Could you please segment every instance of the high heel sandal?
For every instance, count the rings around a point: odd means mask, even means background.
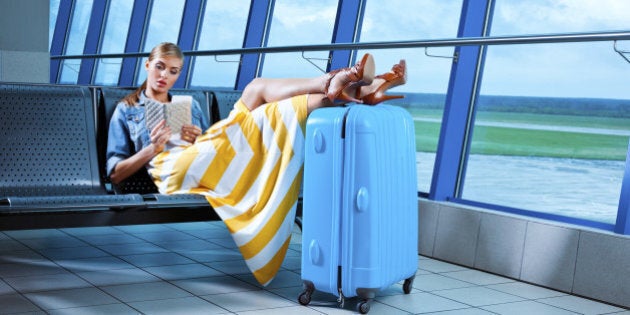
[[[404,98],[404,95],[391,95],[385,94],[385,91],[397,86],[405,84],[407,79],[406,62],[404,59],[397,64],[393,66],[391,71],[381,75],[376,76],[375,79],[378,78],[386,80],[375,91],[362,97],[360,97],[360,86],[356,92],[356,98],[361,98],[363,104],[371,105],[375,105],[384,101],[395,99]]]
[[[371,54],[366,54],[362,57],[361,61],[352,67],[339,69],[329,72],[323,92],[329,100],[334,103],[336,101],[353,102],[362,103],[361,99],[349,96],[344,90],[350,87],[367,85],[371,84],[374,78],[375,67],[373,58]],[[346,75],[346,81],[339,86],[332,89],[330,87],[332,80],[336,77]]]

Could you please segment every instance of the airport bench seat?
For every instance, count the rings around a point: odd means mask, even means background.
[[[132,179],[124,189],[120,190],[109,183],[105,175],[104,159],[108,122],[116,102],[131,90],[119,88],[94,87],[36,84],[0,83],[0,179],[0,230],[94,226],[218,220],[218,216],[202,195],[161,195],[146,182],[134,183]],[[211,91],[175,90],[177,94],[192,94],[200,103],[212,122],[219,118],[226,117],[227,113],[220,111]],[[239,92],[235,91],[229,95],[239,96]]]

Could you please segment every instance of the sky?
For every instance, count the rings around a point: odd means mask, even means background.
[[[597,97],[630,99],[629,77],[630,64],[613,50],[613,42],[489,46],[481,86],[481,94],[568,97]],[[496,36],[630,30],[630,0],[496,0],[491,35]],[[399,41],[456,38],[462,0],[367,0],[360,36],[361,42]],[[276,0],[268,41],[268,46],[304,45],[330,43],[337,0]],[[446,93],[453,59],[426,56],[423,48],[404,50],[372,50],[377,63],[377,72],[384,72],[401,59],[407,59],[409,83],[396,89],[405,92]],[[241,42],[250,0],[208,1],[200,38],[199,49],[237,48]],[[299,53],[267,54],[262,74],[269,77],[310,76],[322,73]],[[147,38],[150,44],[160,42],[163,36],[173,37],[179,26],[172,21],[181,17],[182,1],[156,0],[155,19],[151,21]],[[193,84],[217,86],[232,81],[237,64],[232,62],[219,62],[210,57],[199,58],[193,74]],[[325,68],[326,52],[308,52],[304,55],[321,68]],[[454,47],[427,49],[428,55],[453,56]],[[51,30],[55,16],[53,10],[60,0],[51,0]],[[618,47],[630,51],[630,41],[620,41]],[[111,32],[119,36],[127,22],[115,22],[122,25],[120,31]],[[130,2],[123,0],[112,0],[128,7]],[[235,59],[239,56],[221,56],[220,59]],[[82,3],[91,0],[75,0]]]

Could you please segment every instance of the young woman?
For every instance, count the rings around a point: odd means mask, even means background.
[[[183,127],[179,134],[183,142],[172,143],[172,135],[177,132],[169,129],[163,121],[152,130],[147,130],[142,118],[144,113],[143,103],[149,98],[166,103],[170,100],[169,91],[177,79],[183,63],[181,51],[174,44],[162,43],[154,48],[145,64],[148,79],[138,90],[125,98],[117,107],[110,124],[107,158],[107,168],[112,182],[118,183],[145,166],[159,190],[164,194],[190,193],[203,194],[228,227],[248,266],[260,284],[270,283],[280,267],[289,244],[301,180],[303,157],[304,131],[308,114],[318,108],[352,102],[374,105],[388,99],[402,97],[386,95],[384,91],[406,82],[406,69],[404,61],[394,66],[390,72],[374,77],[374,60],[368,53],[353,67],[338,69],[318,77],[281,79],[255,78],[243,91],[229,117],[207,128],[196,103],[193,107],[193,123]]]

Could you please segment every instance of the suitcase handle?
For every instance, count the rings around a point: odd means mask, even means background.
[[[369,195],[368,191],[366,187],[362,187],[358,190],[356,198],[357,210],[360,212],[364,212],[368,210],[369,202]]]

